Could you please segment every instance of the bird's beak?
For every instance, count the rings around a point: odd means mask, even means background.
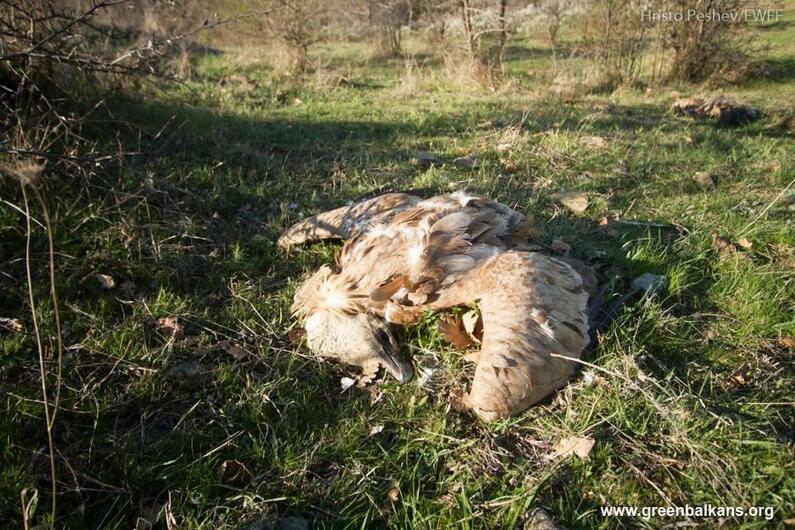
[[[411,363],[399,356],[399,354],[393,354],[383,349],[379,354],[379,362],[391,376],[395,378],[400,384],[404,384],[411,380],[413,376],[413,369]]]

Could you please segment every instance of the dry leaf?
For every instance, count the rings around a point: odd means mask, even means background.
[[[287,336],[290,343],[294,345],[298,344],[305,335],[306,335],[306,331],[302,328],[294,328],[288,332]]]
[[[791,350],[795,350],[795,338],[790,335],[784,335],[777,340],[778,345],[784,348]]]
[[[736,243],[741,247],[744,249],[749,250],[753,247],[753,242],[748,239],[744,237],[739,239],[738,239]]]
[[[750,383],[750,381],[747,374],[739,373],[735,373],[731,378],[731,382],[735,387],[742,388],[747,387]]]
[[[112,276],[105,274],[96,274],[96,278],[102,288],[108,290],[115,288],[116,284],[114,279]]]
[[[728,255],[737,252],[737,248],[728,241],[720,236],[716,230],[711,231],[712,244],[712,248],[720,254],[723,255]]]
[[[761,162],[756,164],[752,167],[773,173],[777,173],[781,170],[782,166],[780,160],[773,160],[769,162]]]
[[[549,458],[564,458],[573,454],[583,459],[588,459],[590,453],[595,443],[594,439],[587,437],[566,437],[557,442],[553,447],[554,452]]]
[[[398,488],[397,487],[392,487],[389,491],[388,493],[388,497],[390,501],[394,503],[398,501],[400,496],[400,493]]]
[[[236,360],[239,360],[245,357],[247,353],[247,351],[234,342],[230,340],[224,340],[219,342],[216,346],[218,349],[222,350],[231,356]]]
[[[464,324],[460,316],[451,314],[441,316],[437,323],[437,328],[447,342],[458,348],[466,348],[472,345],[472,341],[464,326]]]
[[[11,331],[16,332],[22,332],[24,328],[21,322],[17,318],[0,317],[0,326],[1,326]]]
[[[218,469],[219,475],[224,483],[238,483],[245,482],[253,476],[245,465],[237,459],[225,460],[220,464]]]
[[[172,316],[158,318],[156,322],[156,326],[158,330],[165,335],[169,336],[170,338],[179,339],[184,336],[184,327],[179,323],[177,318]]]
[[[567,254],[571,251],[571,246],[561,240],[557,239],[552,241],[550,248],[555,251],[563,254]]]
[[[464,328],[472,340],[477,343],[481,342],[483,334],[483,324],[478,309],[473,309],[463,314],[462,317]]]
[[[579,215],[583,213],[587,210],[589,202],[588,195],[582,192],[566,192],[568,193],[563,193],[557,196],[558,201],[572,212]]]

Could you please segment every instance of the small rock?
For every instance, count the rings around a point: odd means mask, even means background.
[[[380,433],[384,430],[384,425],[378,424],[379,425],[374,425],[371,429],[369,435],[372,436],[376,435]]]
[[[558,239],[552,241],[550,248],[555,251],[563,254],[567,254],[571,251],[571,246],[563,241]]]
[[[106,290],[110,290],[116,287],[116,283],[113,277],[109,275],[105,274],[97,274],[96,276],[97,280],[102,288]]]
[[[445,162],[437,155],[429,152],[423,151],[417,151],[413,156],[411,161],[413,165],[417,166],[421,168],[426,169],[431,167],[435,165],[441,165]]]
[[[587,136],[580,139],[581,143],[586,146],[597,149],[603,149],[608,147],[609,145],[608,141],[604,137],[598,136]]]
[[[292,516],[290,517],[276,518],[259,521],[249,524],[241,528],[240,530],[309,530],[309,523],[305,518],[298,516]]]
[[[667,277],[650,273],[645,273],[634,279],[631,284],[631,289],[638,292],[643,292],[648,296],[652,296],[658,294],[667,289],[668,285]]]
[[[527,514],[523,524],[521,525],[522,530],[565,530],[563,526],[558,525],[547,511],[540,507],[536,507]]]
[[[200,364],[196,362],[187,362],[183,363],[177,364],[167,370],[166,375],[172,378],[184,382],[197,379],[203,376],[205,373],[204,367]]]
[[[712,174],[708,172],[696,172],[692,178],[702,189],[707,190],[712,190],[716,188],[715,180]]]
[[[278,530],[309,530],[309,524],[307,520],[302,517],[290,517],[282,518],[275,527]]]
[[[347,390],[352,387],[355,383],[355,379],[346,376],[341,378],[340,383],[343,392]]]
[[[456,158],[453,160],[453,164],[461,168],[469,169],[473,169],[477,168],[481,166],[481,162],[480,158],[473,154],[468,155]]]
[[[587,210],[589,202],[588,194],[581,192],[567,192],[557,195],[557,200],[564,206],[574,213],[578,215],[582,214]]]

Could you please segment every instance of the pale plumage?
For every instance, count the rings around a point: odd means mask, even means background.
[[[325,237],[349,237],[337,259],[337,273],[324,266],[298,290],[292,310],[303,320],[311,350],[369,370],[378,362],[401,381],[410,376],[410,366],[402,357],[384,322],[406,325],[416,322],[425,311],[434,311],[474,302],[480,307],[483,321],[482,348],[469,399],[472,409],[486,420],[520,412],[566,382],[571,374],[573,364],[550,353],[577,359],[588,343],[588,298],[581,275],[564,262],[540,254],[509,250],[523,235],[525,216],[503,205],[481,198],[458,193],[422,200],[406,194],[390,194],[312,217],[287,230],[278,243],[283,246]]]

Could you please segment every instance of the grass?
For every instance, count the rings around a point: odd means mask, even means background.
[[[64,388],[54,437],[58,452],[59,528],[130,528],[141,516],[164,527],[169,517],[181,528],[232,528],[299,515],[316,528],[509,528],[522,523],[531,509],[540,505],[567,528],[659,527],[672,519],[604,518],[598,508],[607,505],[689,505],[773,506],[776,526],[795,516],[793,336],[795,332],[793,188],[781,195],[795,177],[795,140],[790,131],[772,127],[777,110],[792,109],[792,71],[721,90],[768,113],[758,122],[734,129],[676,117],[667,111],[677,92],[701,93],[709,89],[679,87],[585,95],[568,104],[546,95],[537,78],[504,91],[463,90],[447,85],[436,64],[419,65],[409,92],[403,62],[349,61],[364,54],[349,44],[317,49],[326,73],[297,81],[277,78],[261,65],[241,65],[222,55],[202,59],[188,84],[165,93],[110,98],[106,105],[129,126],[109,131],[105,125],[84,132],[91,137],[137,142],[143,155],[104,171],[89,185],[45,173],[42,186],[56,230],[57,272],[65,339]],[[302,275],[332,260],[336,245],[323,244],[282,254],[273,243],[279,231],[297,218],[378,191],[416,188],[473,190],[534,215],[546,243],[563,238],[575,254],[625,282],[646,271],[668,276],[667,292],[626,306],[578,377],[550,400],[513,419],[484,425],[456,405],[473,371],[437,336],[433,315],[400,337],[415,366],[437,370],[425,387],[384,382],[364,389],[339,387],[347,368],[320,362],[290,339],[289,301]],[[24,218],[8,204],[20,204],[18,187],[3,180],[0,210],[0,316],[21,319],[25,332],[1,331],[0,382],[4,411],[0,419],[0,526],[19,527],[22,521],[20,492],[39,495],[30,520],[46,524],[49,484],[46,438],[24,281]],[[47,300],[45,233],[36,231],[33,242],[35,294],[46,337],[53,333],[52,309]],[[766,31],[771,65],[792,64],[795,10],[790,7],[784,21]],[[449,164],[423,171],[409,162],[415,150],[433,151],[448,160],[474,151],[485,163],[474,171]],[[597,441],[588,460],[549,458],[557,441],[567,436],[587,436]],[[583,216],[570,215],[553,198],[560,191],[588,192],[589,208]],[[549,60],[544,53],[517,54],[509,69],[526,71]],[[726,520],[728,526],[761,529],[772,522],[751,517]],[[716,189],[704,191],[691,177],[699,170],[715,174]],[[173,338],[157,321],[176,316],[185,336]],[[674,225],[677,229],[614,222],[603,227],[603,217]],[[713,246],[712,231],[738,249],[721,253]],[[246,350],[242,355],[211,345],[232,339]],[[117,287],[104,290],[95,277],[109,273]],[[587,143],[593,135],[606,139],[604,148]],[[521,41],[534,51],[544,44]]]

